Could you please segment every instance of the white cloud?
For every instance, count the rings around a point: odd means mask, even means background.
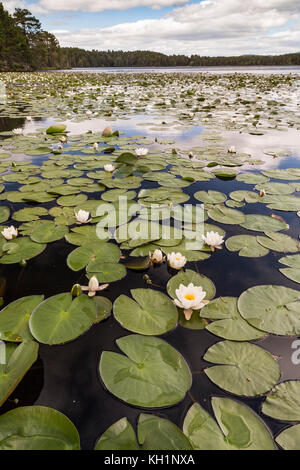
[[[198,3],[186,4],[189,0],[157,0],[153,3],[149,0],[113,0],[109,2],[102,0],[66,0],[62,2],[55,0],[41,0],[33,5],[32,11],[36,14],[36,9],[45,10],[99,11],[106,9],[125,9],[135,6],[143,6],[160,7],[170,5],[178,5],[171,12],[159,19],[147,19],[118,24],[110,27],[72,31],[70,26],[62,23],[60,30],[53,31],[58,38],[62,46],[82,47],[88,49],[111,50],[151,50],[169,53],[209,55],[274,54],[300,51],[300,0],[205,0]],[[23,3],[24,0],[7,0],[3,3],[13,5]]]
[[[241,0],[206,0],[200,3],[192,4],[177,8],[161,19],[141,20],[130,23],[126,23],[104,28],[79,30],[57,35],[62,45],[104,50],[111,49],[134,50],[138,49],[153,50],[168,53],[211,55],[271,54],[300,51],[300,34],[299,30],[300,10],[300,0],[265,0],[263,4],[262,0],[252,0],[248,2]],[[289,26],[297,22],[297,27]]]

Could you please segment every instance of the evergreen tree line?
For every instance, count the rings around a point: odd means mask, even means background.
[[[188,56],[182,55],[166,55],[161,53],[149,51],[99,51],[95,50],[89,51],[83,49],[70,47],[60,47],[57,38],[49,32],[42,30],[40,21],[36,18],[26,9],[17,8],[11,16],[0,2],[0,71],[30,71],[48,69],[87,67],[129,67],[160,66],[164,67],[173,66],[282,66],[293,66],[300,65],[300,53],[294,53],[272,56],[249,55],[229,57],[210,57],[195,55]]]

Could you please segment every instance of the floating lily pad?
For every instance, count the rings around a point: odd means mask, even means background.
[[[117,321],[126,329],[144,335],[160,335],[173,329],[177,325],[178,317],[177,308],[167,296],[160,292],[149,289],[134,289],[130,291],[134,300],[124,295],[119,296],[114,304],[114,315]]]
[[[276,448],[271,435],[268,429],[260,418],[248,407],[234,400],[226,398],[212,397],[212,405],[216,421],[197,402],[190,408],[184,420],[183,429],[184,434],[189,438],[194,450],[275,450]]]
[[[244,342],[222,341],[209,348],[204,357],[204,361],[220,364],[205,369],[205,373],[212,382],[228,392],[242,396],[256,396],[267,392],[276,384],[280,377],[280,369],[276,361],[270,353],[263,349],[251,343]]]
[[[297,425],[289,427],[283,431],[277,436],[276,441],[284,450],[299,450],[300,446],[300,424],[297,424]]]
[[[33,341],[25,341],[19,345],[10,343],[5,343],[4,347],[5,349],[5,364],[1,363],[0,366],[0,406],[2,405],[15,389],[24,376],[34,363],[37,360],[39,347],[37,343]],[[1,424],[0,436],[3,431]],[[4,352],[2,348],[2,362]],[[2,441],[0,444],[0,449],[2,449]]]
[[[272,418],[284,421],[300,421],[300,381],[296,380],[291,380],[289,381],[283,382],[275,386],[267,396],[263,404],[262,411],[265,415],[271,416]]]
[[[226,224],[241,224],[246,221],[245,216],[242,212],[241,212],[235,209],[232,209],[225,206],[219,205],[216,206],[208,210],[208,214],[211,219],[218,222]]]
[[[138,441],[131,425],[125,417],[113,424],[101,437],[96,444],[95,450],[183,450],[191,450],[192,448],[187,438],[177,426],[170,421],[153,415],[145,414],[141,414],[138,423]]]
[[[105,387],[115,396],[129,404],[146,408],[159,408],[173,405],[181,401],[191,386],[191,376],[189,368],[180,353],[163,340],[155,337],[148,337],[137,335],[130,335],[117,340],[117,344],[125,355],[107,351],[102,352],[100,363],[100,374]]]
[[[30,330],[35,339],[41,343],[51,345],[65,343],[75,339],[89,329],[96,320],[97,316],[97,308],[94,300],[85,295],[81,295],[73,300],[71,293],[63,293],[50,298],[41,303],[33,312],[30,318],[29,323]]]
[[[104,241],[97,241],[99,242],[88,243],[75,249],[73,252],[71,252],[67,259],[67,263],[70,269],[74,271],[79,271],[87,266],[88,269],[95,267],[96,263],[116,263],[119,261],[121,253],[119,248],[116,245],[103,242]]]
[[[257,237],[249,235],[236,235],[226,240],[225,244],[227,249],[232,252],[239,252],[239,256],[248,257],[261,257],[266,255],[270,252],[268,249],[263,247],[260,243],[258,243]],[[260,237],[263,238],[265,237]]]
[[[214,283],[210,279],[203,275],[198,273],[191,270],[187,270],[185,271],[181,271],[170,279],[167,285],[167,292],[173,299],[177,298],[176,294],[176,290],[179,288],[180,284],[187,286],[192,283],[196,286],[201,286],[206,293],[205,301],[211,299],[215,296],[216,289]]]
[[[59,134],[63,134],[65,131],[67,127],[66,125],[62,124],[58,124],[56,125],[50,126],[46,131],[46,133],[52,135]]]
[[[266,237],[258,236],[257,239],[258,243],[268,249],[280,252],[290,252],[292,253],[300,251],[300,243],[296,240],[285,234],[278,233],[274,232],[270,232],[266,231],[265,233]]]
[[[38,255],[44,251],[47,245],[34,242],[28,237],[24,237],[20,238],[17,238],[7,243],[1,248],[6,252],[0,259],[0,264],[11,264],[18,263],[23,260],[28,260]]]
[[[61,239],[65,236],[68,231],[67,227],[60,225],[56,226],[54,222],[48,221],[41,225],[36,226],[32,231],[30,235],[31,240],[38,243],[50,243]]]
[[[240,224],[243,228],[254,231],[271,232],[276,232],[282,230],[286,230],[289,228],[287,224],[280,220],[276,218],[269,216],[257,214],[247,214],[245,217],[245,221]]]
[[[207,190],[209,191],[199,191],[194,194],[194,198],[204,203],[214,204],[218,204],[222,203],[226,201],[227,197],[226,195],[220,192],[211,190]]]
[[[1,310],[0,315],[0,339],[5,341],[20,342],[33,339],[28,326],[30,316],[32,312],[43,300],[44,296],[35,295],[21,298],[11,303]]]
[[[10,217],[10,209],[8,207],[4,206],[0,206],[0,223],[3,223],[7,221]]]
[[[72,422],[63,414],[53,409],[40,406],[31,406],[27,407],[21,407],[6,413],[0,417],[0,450],[80,450],[80,440],[78,432]]]
[[[18,211],[13,214],[12,218],[17,221],[26,222],[37,220],[42,216],[48,215],[48,211],[44,208],[40,207],[35,207],[31,208],[28,208],[22,209]]]
[[[217,336],[225,339],[237,341],[248,341],[260,338],[266,335],[265,333],[253,327],[241,317],[237,307],[237,298],[231,297],[221,297],[211,301],[211,302],[200,311],[200,316],[207,319],[216,320],[206,326],[206,329]]]
[[[238,301],[238,309],[244,319],[254,327],[266,332],[281,335],[295,335],[300,334],[300,320],[299,316],[300,298],[300,293],[298,291],[281,286],[271,285],[254,286],[243,292]]]

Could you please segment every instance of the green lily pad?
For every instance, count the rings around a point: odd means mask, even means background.
[[[100,363],[100,374],[105,387],[115,396],[127,403],[145,408],[159,408],[174,405],[182,400],[191,386],[191,373],[185,361],[178,351],[161,339],[150,336],[130,335],[117,340],[117,344],[125,355],[107,351],[102,352]]]
[[[208,212],[209,217],[213,220],[221,223],[228,224],[241,224],[246,221],[245,216],[242,212],[235,209],[232,209],[222,205],[217,205],[214,207],[209,209]]]
[[[61,239],[65,236],[68,231],[67,227],[60,225],[56,226],[54,222],[49,221],[41,225],[36,226],[32,231],[30,235],[31,240],[38,243],[50,243]]]
[[[281,335],[295,335],[300,334],[300,321],[299,317],[300,295],[299,291],[280,286],[272,285],[264,285],[250,288],[241,294],[238,301],[238,309],[244,319],[254,327],[266,332]]]
[[[170,279],[167,285],[167,292],[173,299],[177,298],[176,294],[176,290],[179,288],[180,284],[187,286],[192,283],[196,286],[201,286],[206,293],[205,301],[211,299],[215,296],[216,289],[214,283],[210,279],[203,275],[198,273],[191,270],[187,270],[185,271],[181,271]]]
[[[218,343],[209,348],[204,357],[204,361],[220,364],[205,369],[205,373],[211,381],[221,388],[231,393],[242,396],[256,396],[267,392],[276,384],[280,377],[280,369],[276,361],[270,353],[263,349],[251,343],[243,342],[236,342],[227,340]]]
[[[40,406],[31,406],[27,407],[21,407],[6,413],[0,417],[0,450],[80,450],[80,440],[79,435],[73,423],[63,414],[53,409]]]
[[[113,424],[101,437],[96,444],[95,450],[184,450],[193,450],[189,441],[179,428],[170,421],[153,415],[145,414],[141,414],[138,423],[138,441],[131,425],[125,417]]]
[[[299,450],[300,446],[300,424],[297,424],[297,425],[289,427],[283,431],[277,436],[276,441],[284,450]]]
[[[201,310],[200,317],[216,320],[206,326],[206,329],[217,336],[225,339],[237,341],[248,341],[260,338],[266,335],[265,333],[253,327],[243,319],[238,310],[237,305],[237,298],[231,297],[221,297],[213,300]]]
[[[77,248],[72,252],[70,254],[67,259],[67,263],[70,269],[74,271],[79,271],[87,266],[87,269],[93,272],[92,269],[100,263],[100,268],[102,263],[116,263],[119,261],[121,254],[120,250],[115,244],[106,243],[102,241],[97,241],[99,242],[88,243]],[[97,273],[97,270],[93,271]]]
[[[7,221],[10,217],[10,209],[8,207],[4,206],[0,206],[0,223],[3,223]]]
[[[48,215],[48,211],[44,208],[40,207],[34,207],[32,208],[28,208],[22,209],[14,213],[12,217],[14,220],[22,222],[28,222],[32,221],[37,220],[42,216]]]
[[[35,295],[21,298],[11,303],[1,310],[0,315],[0,339],[5,341],[20,342],[33,339],[29,329],[29,319],[32,312],[43,300],[44,296]]]
[[[244,222],[240,224],[242,227],[249,230],[267,232],[275,232],[283,230],[287,230],[289,228],[287,224],[280,220],[276,218],[269,216],[257,214],[246,214]]]
[[[62,124],[56,124],[58,125],[49,126],[51,127],[47,128],[46,133],[52,135],[59,134],[63,134],[65,131],[67,127],[66,125]]]
[[[258,243],[268,249],[280,252],[290,252],[292,253],[300,251],[300,243],[296,240],[285,234],[273,232],[269,232],[265,232],[266,237],[258,236],[257,239]]]
[[[44,251],[47,245],[34,242],[28,237],[23,237],[21,238],[17,238],[12,241],[8,242],[5,246],[5,250],[6,254],[3,255],[0,259],[0,264],[11,264],[18,263],[23,260],[28,260],[38,255]]]
[[[33,341],[26,341],[18,345],[10,343],[5,343],[5,364],[1,363],[0,366],[0,406],[2,405],[15,389],[27,372],[35,362],[37,360],[39,347],[37,343]],[[0,437],[4,429],[1,427]],[[0,442],[0,444],[0,450],[2,447]],[[2,350],[2,356],[4,351]],[[2,357],[2,363],[4,358]]]
[[[263,247],[257,240],[259,237],[248,235],[236,235],[226,240],[225,244],[227,249],[232,252],[239,252],[239,256],[248,257],[261,257],[266,255],[270,252],[268,249]],[[265,237],[260,237],[263,238]]]
[[[275,386],[267,396],[263,404],[262,411],[265,415],[271,416],[272,418],[284,421],[300,421],[300,380],[291,380],[289,381],[283,382]]]
[[[213,204],[218,204],[222,203],[226,201],[227,197],[226,195],[220,192],[211,190],[207,190],[209,191],[199,191],[194,194],[194,198],[204,203]]]
[[[190,408],[184,420],[183,429],[184,434],[189,438],[194,450],[275,450],[276,448],[271,435],[268,429],[259,417],[248,407],[234,400],[226,398],[212,397],[212,405],[216,421],[197,402]]]
[[[73,300],[71,293],[62,293],[54,296],[44,301],[33,311],[29,321],[30,330],[35,339],[41,343],[51,345],[65,343],[75,339],[89,329],[96,320],[97,314],[97,308],[94,300],[85,295],[81,295]]]
[[[178,315],[177,308],[167,296],[160,292],[149,289],[134,289],[130,291],[134,300],[124,295],[119,296],[114,304],[114,315],[117,321],[126,329],[133,332],[145,335],[160,335],[165,333],[176,327],[178,319]]]

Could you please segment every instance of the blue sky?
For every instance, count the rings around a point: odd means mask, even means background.
[[[135,50],[139,49],[154,50],[170,54],[174,53],[210,55],[275,54],[300,51],[300,0],[154,0],[74,0],[4,0],[3,4],[11,12],[15,7],[28,8],[41,20],[44,29],[54,33],[62,45],[104,50],[111,49]]]

